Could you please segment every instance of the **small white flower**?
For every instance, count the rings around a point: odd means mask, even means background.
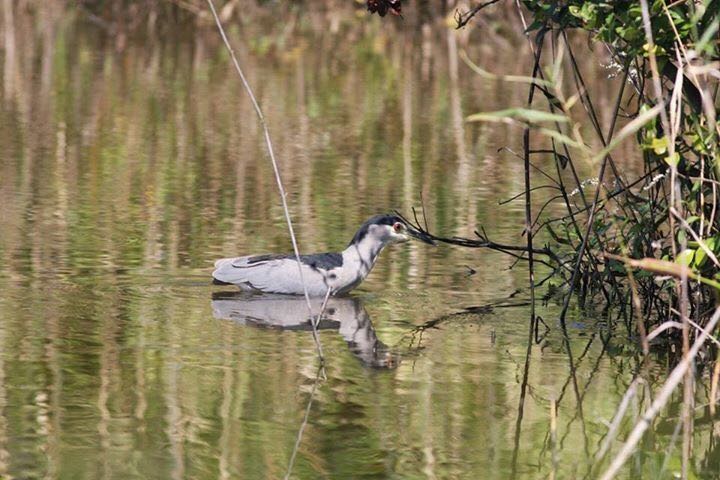
[[[655,176],[651,179],[651,180],[647,185],[643,187],[642,191],[646,191],[650,189],[660,180],[665,177],[665,174],[659,174]]]
[[[598,185],[599,181],[598,177],[594,177],[585,180],[581,182],[580,187],[573,190],[568,196],[571,197],[578,194],[580,190],[589,185],[594,185],[592,186]]]

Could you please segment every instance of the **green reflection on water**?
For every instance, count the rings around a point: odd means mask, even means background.
[[[213,315],[213,289],[208,283],[211,261],[222,255],[290,250],[274,183],[253,113],[213,31],[195,33],[187,38],[131,42],[120,52],[98,29],[71,11],[55,12],[43,32],[33,28],[35,15],[22,11],[13,16],[16,55],[5,53],[0,165],[0,476],[23,478],[283,478],[317,373],[311,335]],[[364,319],[351,338],[332,324],[320,334],[328,358],[327,377],[317,388],[292,473],[293,477],[507,478],[584,477],[637,366],[622,332],[608,333],[602,323],[578,315],[569,334],[575,365],[574,380],[553,305],[540,310],[552,330],[532,347],[522,422],[517,422],[528,338],[525,306],[453,315],[465,308],[503,299],[525,285],[527,271],[494,253],[410,244],[386,251],[369,279],[354,295]],[[502,43],[487,49],[436,26],[421,34],[359,19],[336,34],[306,26],[291,32],[294,47],[273,52],[260,25],[245,26],[241,36],[256,50],[240,52],[268,117],[303,251],[341,249],[367,215],[420,204],[420,191],[435,231],[469,236],[477,225],[484,225],[495,239],[517,243],[523,222],[520,203],[499,208],[496,202],[521,191],[520,162],[499,147],[517,145],[518,131],[508,126],[464,125],[465,115],[523,104],[524,92],[499,83],[481,82],[456,61],[459,47],[500,71],[523,74],[524,47]],[[641,455],[624,471],[628,477],[659,473],[679,413],[674,405],[646,441]],[[718,472],[713,420],[698,409],[693,469]],[[559,400],[558,463],[553,467],[548,403]],[[362,350],[366,340],[383,342],[394,357],[390,365],[369,365],[377,350]],[[668,472],[678,468],[679,446],[669,455]],[[652,367],[660,379],[667,369],[661,358]],[[638,406],[647,405],[649,393],[643,390]],[[590,177],[594,166],[586,165],[580,175]]]

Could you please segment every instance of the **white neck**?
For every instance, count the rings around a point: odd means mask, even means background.
[[[366,235],[359,243],[349,245],[343,252],[343,257],[348,267],[358,272],[359,276],[363,279],[367,276],[374,265],[381,250],[384,248],[385,244],[372,235]]]

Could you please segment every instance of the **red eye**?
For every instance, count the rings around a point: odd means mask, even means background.
[[[403,226],[402,225],[400,222],[396,222],[393,226],[394,231],[396,232],[400,232],[401,231]]]

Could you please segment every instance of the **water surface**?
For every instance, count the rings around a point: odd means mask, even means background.
[[[558,308],[553,302],[537,310],[547,324],[529,337],[525,266],[494,252],[412,244],[387,249],[369,278],[350,298],[333,300],[319,335],[328,361],[321,375],[301,302],[288,298],[249,299],[210,285],[209,276],[215,257],[291,250],[277,191],[254,113],[212,28],[191,28],[175,36],[139,35],[120,42],[78,10],[56,6],[12,11],[4,25],[2,110],[0,117],[0,477],[5,478],[424,478],[576,478],[598,474],[590,469],[616,409],[640,363],[627,329],[609,329],[599,314],[573,311],[567,339],[557,323]],[[521,86],[478,79],[457,57],[462,48],[489,70],[524,75],[530,57],[522,37],[496,35],[473,41],[440,25],[399,24],[356,16],[350,8],[339,16],[309,12],[281,25],[262,19],[229,28],[268,119],[303,253],[343,248],[365,217],[397,208],[406,212],[423,201],[434,232],[470,236],[480,224],[497,242],[522,243],[523,203],[497,204],[522,190],[522,162],[502,147],[519,148],[519,130],[512,126],[465,124],[466,115],[524,104],[525,90]],[[627,477],[670,475],[680,467],[680,443],[674,435],[678,412],[676,404],[667,411],[622,474]],[[697,409],[691,469],[711,478],[717,473],[716,424],[703,407]],[[615,85],[591,57],[585,66],[600,104]],[[660,382],[668,369],[665,358],[655,356],[648,375]],[[651,397],[646,387],[631,407],[633,417]],[[558,403],[557,430],[552,434],[550,404]],[[583,179],[593,176],[594,165],[579,165]],[[622,424],[620,440],[629,432],[630,420]]]

